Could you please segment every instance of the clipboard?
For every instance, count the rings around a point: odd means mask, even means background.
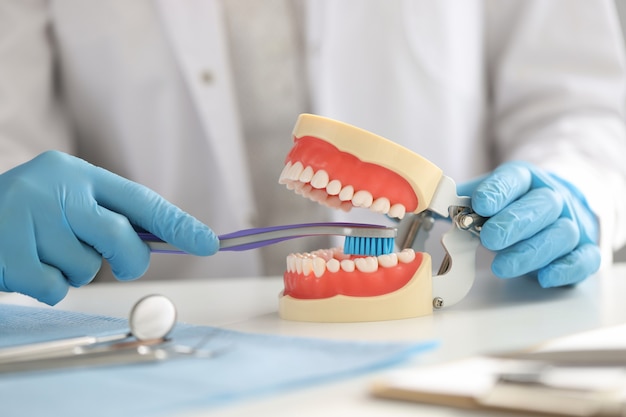
[[[596,355],[622,348],[626,349],[626,326],[622,325],[556,340],[533,349],[502,355],[482,355],[447,363],[396,370],[377,381],[370,387],[370,394],[376,398],[398,400],[478,411],[504,411],[534,415],[568,417],[626,416],[626,362],[589,366],[588,358],[577,364],[571,361],[567,363],[546,361],[546,352],[567,353],[564,357],[576,357],[570,353],[591,352]],[[540,353],[541,361],[532,359],[533,352]]]
[[[495,371],[500,365],[500,360],[483,357],[478,357],[441,365],[394,372],[384,380],[376,381],[369,392],[375,397],[472,410],[513,411],[531,415],[591,417],[624,416],[624,389],[612,387],[594,390],[571,387],[550,386],[531,383],[499,381],[499,371]]]

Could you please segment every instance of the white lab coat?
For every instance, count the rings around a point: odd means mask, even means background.
[[[308,75],[312,83],[313,110],[377,132],[414,149],[442,167],[447,175],[461,181],[492,167],[494,162],[511,158],[528,159],[570,178],[587,193],[602,222],[604,248],[624,243],[624,177],[616,174],[626,152],[622,119],[624,61],[619,30],[608,2],[546,2],[416,1],[313,1],[306,4],[307,55],[311,60]],[[113,0],[0,1],[0,169],[6,169],[51,148],[67,151],[151,187],[221,233],[248,227],[254,214],[220,6],[217,0],[177,0],[139,1]],[[148,276],[170,277],[250,275],[259,272],[255,251],[233,255],[224,253],[204,260],[155,256]],[[595,60],[578,59],[578,51],[591,52]],[[601,82],[592,77],[597,74],[607,75]]]

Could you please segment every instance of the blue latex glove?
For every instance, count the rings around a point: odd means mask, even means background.
[[[471,195],[473,210],[483,217],[491,217],[484,225],[480,234],[481,244],[496,253],[492,265],[492,271],[497,277],[508,278],[529,274],[536,275],[541,287],[553,287],[574,284],[581,281],[598,270],[601,256],[597,245],[599,224],[581,192],[569,183],[530,164],[521,162],[510,162],[502,165],[486,177],[458,186],[459,195]]]
[[[116,278],[126,280],[136,278],[144,274],[149,264],[150,248],[139,238],[132,225],[140,227],[181,249],[194,255],[210,255],[218,251],[219,243],[213,231],[151,190],[77,158],[55,151],[42,154],[30,161],[0,175],[0,290],[25,294],[52,305],[64,298],[70,286],[79,287],[90,282],[100,268],[103,257],[107,259]]]

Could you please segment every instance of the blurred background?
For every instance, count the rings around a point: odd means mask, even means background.
[[[626,27],[626,0],[615,0],[621,23],[622,29],[622,34],[626,33],[625,29]],[[615,261],[622,262],[626,262],[626,247],[615,253]],[[625,43],[626,46],[626,35],[624,35]]]

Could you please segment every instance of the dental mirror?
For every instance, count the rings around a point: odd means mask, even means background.
[[[68,351],[73,352],[73,349],[105,343],[117,342],[134,336],[138,342],[152,342],[165,339],[176,323],[177,317],[177,312],[173,302],[163,295],[154,294],[143,297],[136,302],[130,312],[129,319],[130,331],[119,334],[100,336],[85,336],[62,339],[4,348],[0,350],[0,364],[4,362],[19,359],[32,359],[36,358],[61,355]]]
[[[177,319],[177,313],[176,308],[171,300],[164,296],[160,295],[148,295],[137,301],[131,310],[129,318],[130,334],[139,340],[144,341],[158,339],[164,339],[174,327]]]

